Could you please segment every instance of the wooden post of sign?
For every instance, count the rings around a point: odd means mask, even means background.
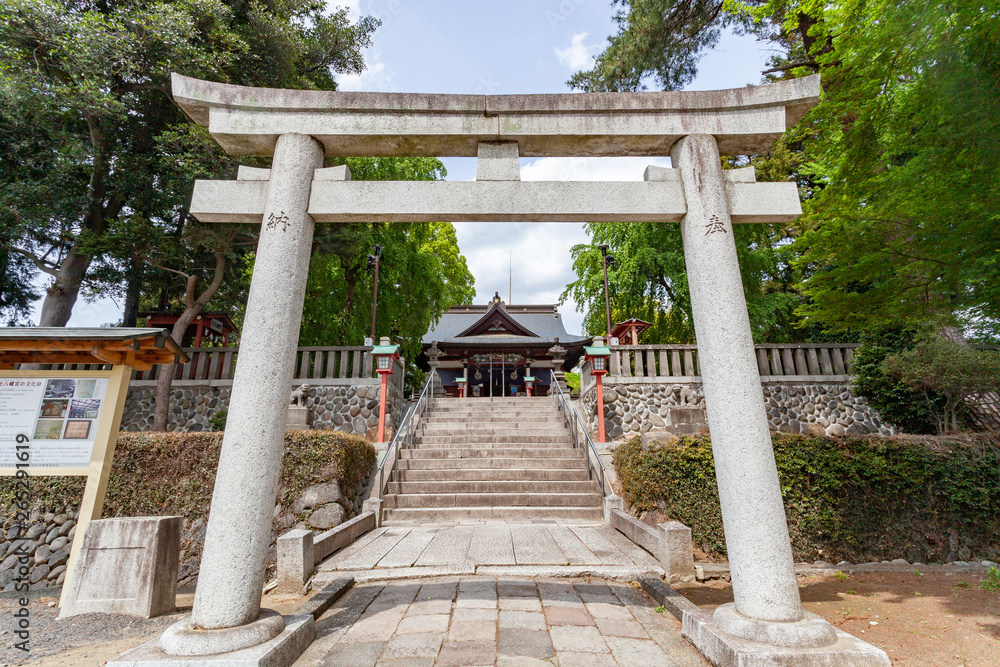
[[[61,607],[66,592],[70,590],[69,581],[73,573],[88,522],[101,516],[130,379],[132,368],[127,365],[121,364],[112,366],[105,396],[105,404],[99,422],[87,475],[87,480],[68,561],[66,575],[60,599]]]

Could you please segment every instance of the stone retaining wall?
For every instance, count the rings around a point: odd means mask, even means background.
[[[765,382],[762,387],[771,430],[819,435],[872,434],[891,435],[894,431],[884,424],[863,398],[855,395],[847,382]],[[677,408],[705,409],[701,383],[674,384],[665,382],[608,381],[606,377],[603,390],[606,428],[609,439],[620,439],[655,430],[671,430],[671,413],[688,412]],[[596,392],[591,386],[582,398],[584,416],[591,430],[596,428],[595,410]]]
[[[5,512],[0,550],[0,590],[7,592],[15,590],[18,562],[17,546],[24,544],[29,557],[28,570],[29,590],[63,585],[66,575],[66,568],[79,514],[79,498],[63,499],[66,504],[49,507],[36,507],[31,510],[28,522],[29,528],[24,539],[15,539],[19,533],[14,527],[13,512]],[[343,489],[337,480],[308,487],[290,506],[275,505],[271,547],[268,555],[269,571],[273,570],[276,560],[276,538],[291,527],[315,529],[320,533],[359,515],[370,490],[374,475],[370,475],[352,489]],[[200,562],[207,526],[206,516],[193,519],[185,518],[182,525],[178,577],[179,588],[194,583],[200,571]]]
[[[313,417],[312,427],[316,429],[333,430],[361,436],[373,442],[377,437],[380,390],[379,384],[340,384],[334,385],[318,384],[309,387],[306,403]],[[228,410],[232,384],[197,383],[177,381],[172,389],[172,402],[168,415],[168,430],[196,432],[213,430],[212,420],[219,412]],[[128,393],[120,429],[128,431],[152,431],[155,386],[152,382],[133,383]],[[391,433],[402,418],[405,405],[401,390],[391,381],[388,386],[389,409],[387,413],[387,433]]]

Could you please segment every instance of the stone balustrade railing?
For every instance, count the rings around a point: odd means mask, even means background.
[[[755,344],[755,352],[762,381],[795,380],[844,381],[851,375],[855,343],[800,343],[796,344]],[[631,380],[679,383],[700,383],[697,346],[692,344],[669,344],[665,345],[626,345],[610,346],[612,353],[609,359],[607,380],[613,382],[627,382]],[[590,363],[584,363],[581,374],[581,394],[587,393],[594,383]]]
[[[314,346],[298,348],[293,383],[324,384],[360,384],[377,383],[370,346]],[[239,354],[239,347],[192,347],[183,349],[191,361],[175,368],[175,382],[186,383],[209,383],[223,385],[232,383]],[[160,367],[147,371],[134,371],[132,384],[138,386],[155,383]],[[404,374],[404,359],[393,360],[391,382],[401,390]]]

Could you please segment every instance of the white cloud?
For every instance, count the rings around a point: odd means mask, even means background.
[[[394,70],[381,61],[381,53],[373,47],[365,55],[367,67],[361,74],[354,74],[340,75],[337,80],[339,91],[392,92],[396,90],[393,82]]]
[[[560,63],[573,70],[579,70],[588,69],[593,65],[594,59],[594,53],[598,47],[597,45],[585,45],[584,40],[588,34],[587,32],[581,32],[573,35],[571,39],[571,45],[564,49],[554,48],[555,53]]]

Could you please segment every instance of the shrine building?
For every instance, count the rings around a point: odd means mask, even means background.
[[[567,333],[557,305],[507,305],[496,293],[487,305],[457,305],[443,313],[438,323],[427,332],[423,339],[423,353],[417,363],[426,370],[435,362],[446,394],[455,397],[461,394],[459,377],[465,379],[467,397],[525,396],[525,376],[535,377],[532,395],[548,396],[553,381],[559,381],[562,373],[575,367],[589,341],[586,337]]]

